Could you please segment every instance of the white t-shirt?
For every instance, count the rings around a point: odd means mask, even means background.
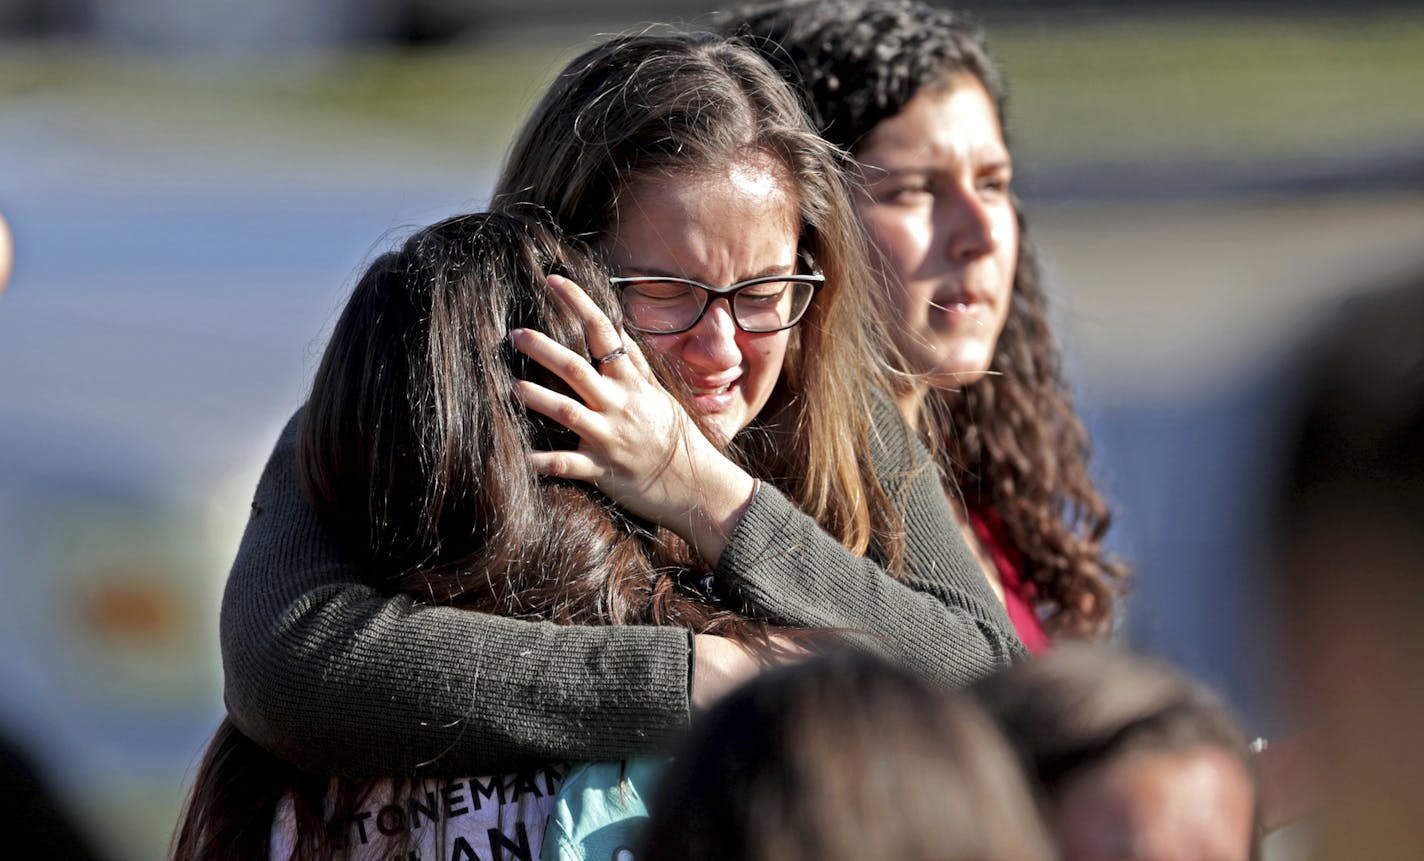
[[[336,818],[331,814],[337,784],[333,781],[326,816],[327,839],[321,857],[349,858],[358,861],[536,861],[540,855],[545,828],[566,766],[551,765],[489,777],[458,779],[388,779],[377,781],[351,814]],[[295,838],[294,808],[290,795],[278,806],[270,844],[272,861],[287,861],[292,851]]]

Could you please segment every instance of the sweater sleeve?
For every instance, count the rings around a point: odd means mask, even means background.
[[[235,725],[263,747],[306,770],[339,776],[480,774],[549,759],[609,759],[662,750],[685,728],[689,718],[691,635],[682,629],[650,627],[573,627],[518,621],[447,607],[421,606],[405,595],[392,597],[362,585],[359,568],[347,561],[299,489],[295,416],[284,430],[259,483],[248,523],[223,596],[220,624],[226,706]]]
[[[886,402],[876,406],[872,457],[905,521],[905,574],[898,580],[872,559],[854,556],[778,491],[764,485],[738,523],[718,564],[718,574],[758,615],[788,626],[834,628],[857,632],[853,642],[879,652],[932,680],[955,685],[966,684],[1026,654],[958,527],[929,453]]]

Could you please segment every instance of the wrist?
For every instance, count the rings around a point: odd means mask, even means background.
[[[698,504],[689,520],[689,534],[683,536],[711,567],[715,568],[739,522],[754,501],[759,491],[761,482],[727,460],[728,467],[711,486],[704,486],[705,494],[699,498]]]

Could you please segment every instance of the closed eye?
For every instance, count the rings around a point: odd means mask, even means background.
[[[683,298],[690,294],[693,288],[687,285],[679,284],[675,282],[653,282],[628,287],[628,291],[641,298],[653,300],[674,300]]]
[[[739,300],[745,303],[749,302],[760,305],[774,305],[780,301],[787,287],[783,284],[759,286],[739,293]]]

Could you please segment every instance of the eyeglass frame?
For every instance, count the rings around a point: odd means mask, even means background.
[[[646,282],[675,282],[699,288],[704,299],[702,306],[688,326],[672,330],[651,330],[640,327],[625,319],[625,325],[644,334],[657,335],[672,335],[684,333],[696,327],[705,316],[706,312],[717,299],[727,299],[731,319],[738,330],[750,334],[768,334],[787,330],[800,323],[814,298],[816,293],[825,283],[825,275],[817,273],[761,276],[734,283],[725,287],[716,287],[692,279],[676,276],[644,276],[610,277],[609,283],[619,290],[620,304],[622,300],[622,289],[628,285]],[[774,329],[747,329],[737,317],[735,309],[735,296],[747,288],[774,282],[790,282],[810,284],[812,291],[802,312],[793,321]]]

